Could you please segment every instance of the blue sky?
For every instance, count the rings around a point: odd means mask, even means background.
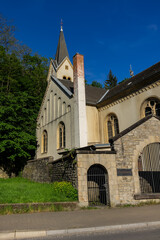
[[[17,27],[15,37],[21,41],[32,49],[34,53],[36,52],[45,57],[54,57],[58,41],[59,36],[61,17],[63,20],[63,26],[65,38],[67,45],[70,58],[72,63],[72,56],[77,52],[84,55],[85,67],[85,77],[89,83],[95,80],[103,84],[110,69],[112,70],[113,74],[117,76],[119,82],[129,76],[129,67],[131,63],[135,75],[159,61],[160,61],[160,1],[158,0],[101,0],[83,0],[79,1],[53,0],[0,0],[0,13],[8,19],[13,20],[13,24]]]

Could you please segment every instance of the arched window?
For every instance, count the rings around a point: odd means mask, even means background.
[[[119,126],[117,117],[113,114],[111,114],[107,116],[106,125],[107,123],[107,141],[109,141],[109,139],[113,137],[119,133]]]
[[[63,79],[66,79],[66,76],[63,76]]]
[[[46,153],[48,149],[48,135],[46,130],[44,130],[42,136],[41,149],[41,153]]]
[[[160,116],[160,100],[159,100],[155,98],[151,98],[147,99],[142,105],[141,110],[141,117],[145,117],[151,114],[158,116]]]
[[[62,149],[65,148],[66,143],[65,140],[65,126],[63,122],[60,122],[58,126],[57,133],[57,147],[58,149]]]
[[[141,193],[160,193],[160,169],[160,144],[159,142],[155,142],[148,145],[144,148],[142,152],[139,156],[138,161],[138,168],[140,187]]]

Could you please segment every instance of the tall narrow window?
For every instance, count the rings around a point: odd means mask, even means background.
[[[62,116],[61,115],[61,98],[58,98],[58,117]]]
[[[41,153],[46,153],[48,149],[48,135],[46,130],[44,130],[42,134],[41,150]]]
[[[48,98],[47,103],[47,117],[46,122],[49,123],[50,119],[50,100]]]
[[[63,102],[62,107],[62,115],[66,113],[66,104],[67,103]]]
[[[60,122],[58,126],[57,137],[57,147],[58,149],[62,149],[65,148],[66,143],[65,138],[65,126],[63,122]]]
[[[49,111],[50,113],[50,121],[54,120],[53,119],[53,110],[52,112],[53,104],[53,92],[51,89],[50,96],[50,107]]]
[[[46,119],[47,118],[46,114],[47,116],[46,112],[47,112],[45,107],[44,112],[44,116],[43,121],[44,119],[43,124],[46,125]]]
[[[106,125],[107,123],[107,141],[109,141],[109,139],[113,137],[118,134],[119,134],[119,126],[117,117],[113,114],[111,114],[107,116],[107,120]]]
[[[43,116],[41,116],[41,128],[43,125]]]
[[[53,119],[56,119],[57,117],[57,94],[55,94],[54,97],[53,112]]]

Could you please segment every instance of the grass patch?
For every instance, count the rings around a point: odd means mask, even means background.
[[[119,205],[119,204],[115,206],[118,208],[123,208],[136,207],[140,207],[154,205],[160,205],[160,202],[157,202],[153,200],[149,201],[143,202],[139,202],[138,204],[125,204]]]
[[[44,212],[52,212],[63,211],[65,210],[66,212],[66,209],[59,205],[60,206],[57,206],[53,204],[49,206],[39,206],[35,208],[34,206],[25,206],[18,208],[13,207],[15,206],[6,206],[2,208],[0,208],[0,215],[18,214],[27,213]]]
[[[70,183],[64,183],[66,182],[58,183],[39,183],[28,180],[20,177],[15,177],[17,178],[4,179],[0,179],[0,204],[11,203],[31,203],[52,202],[61,202],[76,201],[77,199],[77,190],[76,190],[72,187]],[[71,194],[68,194],[70,190]],[[61,187],[58,186],[61,185]]]

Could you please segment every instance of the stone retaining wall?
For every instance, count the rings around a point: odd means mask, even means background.
[[[53,168],[53,172],[52,179],[54,181],[65,181],[69,182],[76,188],[78,187],[77,178],[77,164],[75,160],[71,158],[68,158],[64,160],[63,159],[56,161],[52,163]]]
[[[28,162],[23,171],[22,177],[38,182],[53,182],[58,181],[58,182],[62,181],[66,181],[71,182],[72,185],[77,188],[77,166],[75,160],[71,158],[62,159],[55,161],[54,162],[52,157],[47,157],[49,158],[45,158],[33,160],[28,161]]]
[[[33,160],[28,161],[27,164],[24,168],[22,175],[25,178],[38,182],[52,182],[53,170],[53,166],[47,163],[53,159],[52,157],[47,157],[49,158],[44,158]]]

